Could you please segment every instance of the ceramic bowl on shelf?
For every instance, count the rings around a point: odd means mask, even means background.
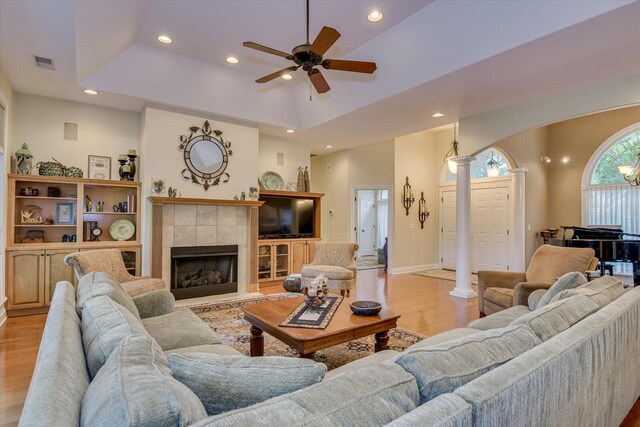
[[[377,314],[381,311],[382,307],[380,303],[373,301],[355,301],[350,304],[351,309],[354,314],[362,316],[372,316]]]

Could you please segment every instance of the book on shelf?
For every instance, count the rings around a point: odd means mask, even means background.
[[[92,241],[92,230],[97,227],[98,227],[98,222],[96,221],[83,221],[83,242]]]
[[[136,213],[136,196],[134,195],[129,195],[127,198],[127,212],[130,213]]]

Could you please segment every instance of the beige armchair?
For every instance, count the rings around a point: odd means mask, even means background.
[[[101,249],[68,254],[64,259],[65,264],[73,267],[76,277],[79,279],[86,274],[94,271],[106,273],[116,280],[130,296],[137,296],[158,289],[166,289],[165,282],[161,279],[142,276],[133,276],[126,269],[120,250],[116,249]]]
[[[309,264],[304,265],[301,271],[302,281],[302,286],[306,289],[314,278],[322,273],[328,280],[328,286],[329,290],[338,290],[343,295],[350,296],[350,290],[354,288],[356,282],[357,268],[355,262],[355,255],[358,248],[358,244],[348,243],[315,242],[315,255],[313,261]]]
[[[599,260],[595,256],[595,250],[588,248],[569,248],[547,245],[543,245],[536,250],[532,257],[529,267],[526,272],[478,271],[478,300],[480,316],[488,315],[518,305],[527,305],[529,294],[538,289],[549,289],[558,277],[569,272],[578,271],[584,274],[588,270],[594,270]]]

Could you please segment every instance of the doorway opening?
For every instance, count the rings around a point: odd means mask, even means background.
[[[387,269],[388,264],[389,230],[389,189],[379,188],[377,189],[355,189],[354,230],[354,236],[359,248],[356,254],[356,262],[358,270],[375,269]]]

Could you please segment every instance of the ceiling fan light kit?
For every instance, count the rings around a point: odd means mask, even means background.
[[[281,57],[294,62],[296,65],[280,70],[256,80],[256,83],[266,83],[278,77],[285,79],[285,75],[292,77],[290,73],[301,68],[306,72],[317,93],[321,94],[329,91],[330,87],[323,75],[316,67],[321,66],[326,69],[371,74],[376,71],[376,64],[372,62],[326,59],[322,57],[334,43],[338,40],[341,35],[336,29],[326,26],[322,28],[313,43],[309,44],[309,0],[307,0],[307,42],[293,48],[290,54],[253,42],[244,42],[243,46]]]

